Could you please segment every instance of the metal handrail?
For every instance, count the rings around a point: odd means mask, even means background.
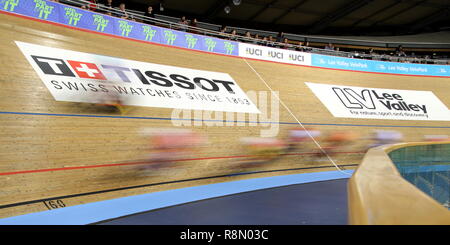
[[[392,145],[387,145],[371,148],[366,154],[356,170],[350,179],[347,186],[348,198],[348,216],[349,224],[354,225],[450,225],[450,213],[446,207],[418,188],[413,184],[403,178],[401,174],[388,154],[397,149],[421,145],[450,144],[450,142],[411,142]]]

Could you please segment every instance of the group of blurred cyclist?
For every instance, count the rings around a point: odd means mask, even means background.
[[[353,131],[345,130],[336,130],[323,133],[316,128],[300,125],[286,130],[286,134],[283,138],[251,137],[241,137],[239,141],[239,147],[243,157],[237,157],[237,166],[245,168],[257,166],[266,163],[273,163],[288,155],[308,155],[315,160],[328,157],[333,157],[337,154],[346,153],[345,150],[351,149],[355,150],[356,145],[360,146],[359,152],[363,153],[371,148],[383,145],[399,143],[403,142],[403,134],[395,130],[372,130],[368,137],[362,137]],[[141,170],[154,170],[176,166],[176,162],[187,161],[195,157],[202,148],[208,144],[208,140],[206,136],[194,131],[190,129],[170,128],[157,128],[155,129],[148,129],[145,134],[149,141],[148,153],[144,158],[144,163],[138,168]],[[126,114],[129,108],[126,104],[124,97],[117,93],[106,93],[98,98],[97,105],[114,109],[122,115]],[[422,141],[450,141],[449,135],[425,135]],[[361,147],[360,141],[369,141],[369,143]]]

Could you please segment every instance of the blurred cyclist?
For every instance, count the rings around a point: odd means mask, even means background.
[[[424,135],[424,141],[431,142],[437,142],[450,141],[450,137],[447,135]]]
[[[161,128],[159,129],[147,129],[145,133],[149,135],[150,143],[150,153],[144,161],[146,163],[139,168],[141,170],[155,170],[163,168],[170,168],[176,166],[175,163],[181,161],[191,158],[199,147],[207,143],[207,138],[190,130],[184,129]]]
[[[245,137],[240,139],[241,146],[243,151],[246,155],[244,159],[238,161],[238,168],[246,168],[258,166],[265,163],[269,163],[273,162],[282,156],[287,146],[285,142],[281,140],[274,138]]]
[[[370,138],[373,142],[373,143],[368,145],[368,149],[379,146],[388,144],[392,144],[401,143],[403,139],[403,134],[400,132],[392,130],[374,130]]]
[[[326,136],[324,140],[324,145],[322,146],[322,150],[321,150],[315,155],[318,157],[322,157],[326,155],[332,156],[333,155],[337,153],[344,148],[349,146],[353,144],[356,139],[358,138],[358,134],[348,131],[333,131]]]
[[[112,82],[107,83],[109,84],[103,84],[104,88],[109,92],[102,93],[98,95],[97,100],[97,104],[101,106],[103,106],[114,109],[117,111],[119,111],[121,115],[124,115],[128,110],[126,106],[125,105],[126,100],[125,96],[117,92],[114,88],[114,83]]]
[[[296,127],[288,130],[287,143],[288,146],[286,150],[287,153],[297,150],[303,146],[305,148],[304,143],[308,142],[313,141],[313,138],[318,138],[321,134],[321,132],[313,128],[308,128]]]

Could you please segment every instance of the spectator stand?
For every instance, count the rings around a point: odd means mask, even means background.
[[[189,31],[194,31],[198,34],[217,37],[225,39],[230,39],[230,34],[232,30],[236,30],[236,36],[235,41],[243,42],[272,47],[284,48],[318,54],[361,59],[365,59],[409,63],[436,64],[444,65],[450,64],[450,42],[414,42],[388,41],[370,40],[371,37],[365,37],[357,38],[302,35],[288,33],[284,33],[284,37],[288,39],[287,44],[276,42],[277,32],[250,29],[239,27],[227,26],[227,33],[220,33],[221,25],[214,24],[198,21],[197,27],[189,26]],[[172,29],[179,30],[184,27],[179,24],[180,17],[173,17],[160,14],[155,14],[155,19],[144,16],[145,11],[127,9],[127,12],[131,14],[133,21],[142,22],[145,20],[152,20],[156,25]],[[60,2],[66,4],[78,7],[92,5],[92,2],[84,0],[60,0]],[[97,4],[97,11],[113,15],[117,15],[121,12],[117,7],[113,8],[109,8],[102,4]],[[401,44],[407,56],[398,56],[395,52]],[[324,47],[330,43],[338,50],[328,50]],[[244,37],[247,31],[251,33],[252,38]],[[268,38],[271,36],[273,40],[264,40],[264,36]],[[260,38],[254,38],[257,34]]]

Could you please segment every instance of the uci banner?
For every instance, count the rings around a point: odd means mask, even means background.
[[[262,46],[242,43],[239,43],[239,56],[247,58],[251,58],[256,59],[277,62],[291,64],[311,66],[311,54],[302,52],[284,49],[266,47]]]
[[[450,121],[450,112],[446,106],[430,91],[420,91],[391,89],[371,88],[348,86],[311,83],[306,83],[319,100],[325,105],[332,115],[336,117],[374,119],[407,120],[423,120]]]
[[[99,99],[108,96],[119,96],[124,99],[126,105],[184,109],[235,112],[244,113],[261,113],[229,74],[223,73],[183,68],[136,61],[112,57],[53,48],[16,41],[18,46],[53,96],[55,100],[60,101],[98,103]]]

